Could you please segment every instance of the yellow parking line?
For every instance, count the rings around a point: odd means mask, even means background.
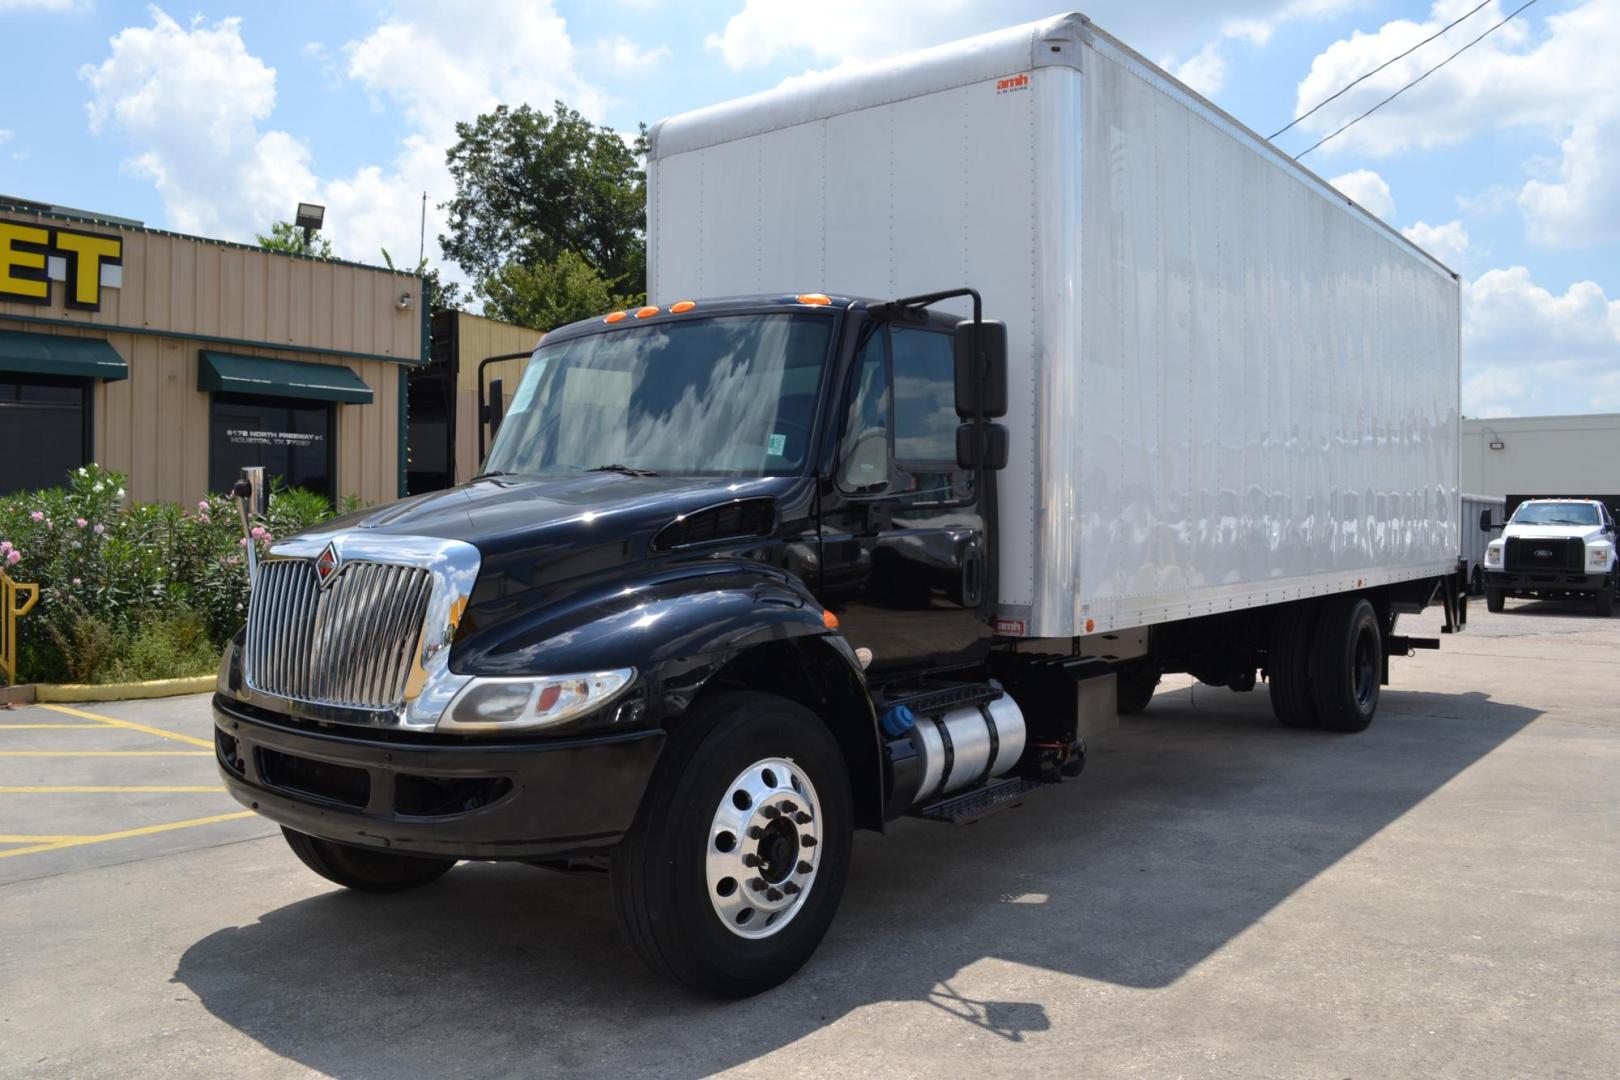
[[[0,859],[16,856],[57,850],[171,831],[255,816],[252,811],[241,811],[102,834],[68,838],[0,851]]]
[[[56,712],[148,734],[211,749],[214,745],[211,740],[199,738],[154,727],[56,704],[43,703],[38,706]]]
[[[0,757],[103,757],[212,756],[210,751],[177,751],[103,750],[30,750],[26,751],[0,751]]]
[[[35,785],[31,786],[0,786],[0,794],[71,794],[94,793],[219,793],[225,790],[222,786],[184,785],[157,785],[141,786],[125,785],[103,786],[75,785]]]
[[[0,843],[21,844],[56,843],[74,840],[83,839],[84,835],[23,835],[11,834],[9,835],[0,835]]]
[[[91,731],[98,730],[105,730],[105,725],[86,723],[0,723],[0,731],[7,730],[38,730],[42,729]]]

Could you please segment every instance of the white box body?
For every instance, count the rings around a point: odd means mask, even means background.
[[[796,81],[775,90],[673,118],[654,126],[648,168],[649,294],[653,302],[752,293],[815,291],[883,299],[971,284],[983,293],[985,317],[1006,321],[1009,341],[1011,462],[999,476],[1000,609],[1002,632],[1039,638],[1098,633],[1436,575],[1453,570],[1459,551],[1459,286],[1455,275],[1310,172],[1078,15],[1067,15],[906,56],[871,68]]]

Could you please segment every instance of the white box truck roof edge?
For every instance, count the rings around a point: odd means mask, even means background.
[[[1008,323],[1011,455],[1000,484],[1000,612],[1009,633],[1050,638],[1121,629],[1436,575],[1452,569],[1457,553],[1460,328],[1457,276],[1331,186],[1078,15],[1064,15],[856,69],[834,72],[661,122],[653,128],[648,168],[648,280],[652,299],[813,290],[879,299],[971,284],[984,294],[986,316]]]
[[[1090,43],[1100,41],[1155,71],[1220,119],[1314,183],[1366,216],[1369,221],[1455,278],[1459,275],[1442,261],[1208,99],[1152,63],[1079,12],[1070,12],[878,61],[792,78],[774,88],[655,121],[648,129],[649,158],[654,160],[841,113],[906,99],[1023,70],[1056,65],[1079,69],[1078,49],[1042,50],[1042,43],[1050,39]],[[821,93],[830,86],[836,93]]]

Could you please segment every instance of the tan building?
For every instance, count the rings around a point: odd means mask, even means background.
[[[90,461],[127,473],[132,498],[188,502],[228,486],[244,465],[262,465],[286,482],[338,499],[352,494],[372,503],[392,500],[405,492],[406,370],[426,364],[427,340],[419,277],[364,265],[267,252],[258,248],[144,228],[137,223],[70,214],[44,207],[0,201],[0,493],[60,484],[68,470]]]
[[[476,474],[488,449],[488,432],[481,413],[480,368],[486,395],[493,380],[501,380],[504,400],[509,403],[527,363],[527,358],[543,336],[542,331],[525,328],[458,311],[439,311],[431,319],[430,364],[410,373],[409,489],[412,494],[463,483]],[[484,364],[493,357],[517,357]]]

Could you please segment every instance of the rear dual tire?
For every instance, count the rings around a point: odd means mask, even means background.
[[[1365,597],[1352,594],[1334,597],[1317,604],[1297,603],[1283,608],[1273,622],[1267,660],[1271,706],[1280,723],[1287,727],[1352,732],[1364,731],[1375,715],[1380,695],[1384,659],[1382,630],[1377,612]]]

